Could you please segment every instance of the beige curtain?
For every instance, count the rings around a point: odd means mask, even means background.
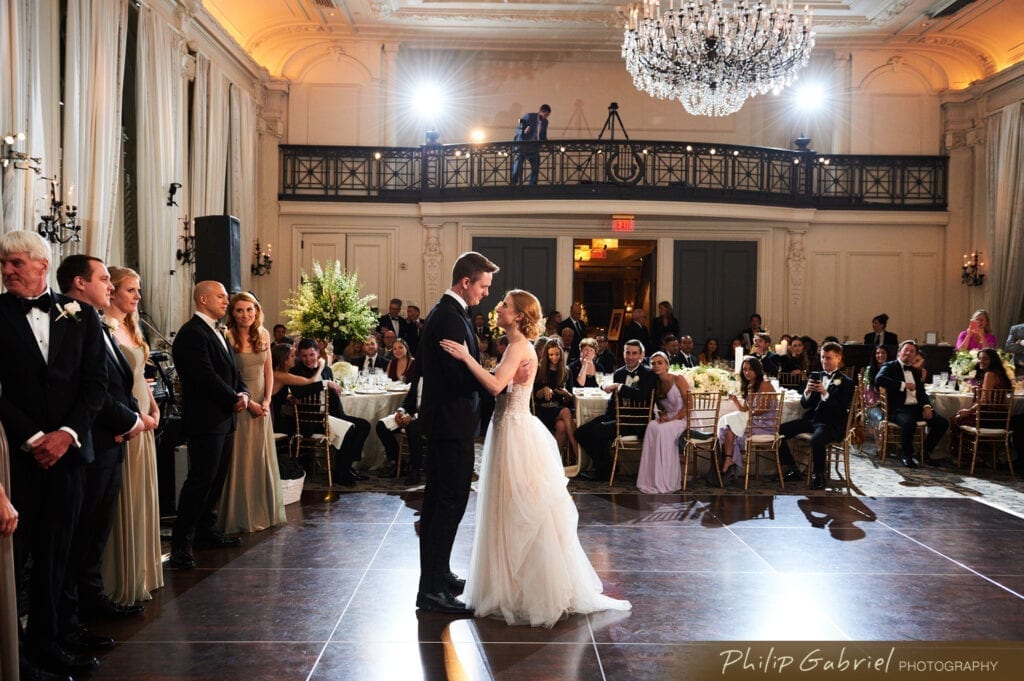
[[[1024,102],[1017,102],[998,111],[989,117],[987,128],[988,180],[988,213],[987,238],[991,251],[986,258],[989,263],[990,312],[996,334],[1001,338],[1006,336],[1010,326],[1022,321],[1019,316],[1024,302],[1024,279],[1021,275],[1021,268],[1024,261]]]
[[[248,290],[252,288],[250,267],[254,242],[257,234],[256,213],[257,140],[255,103],[251,95],[232,83],[230,90],[230,123],[231,127],[228,176],[228,212],[240,220],[242,288]],[[265,240],[261,240],[261,245],[265,246]]]
[[[118,182],[121,159],[121,118],[127,18],[127,0],[96,2],[92,0],[68,0],[66,41],[63,143],[64,153],[61,193],[66,204],[77,205],[83,237],[82,251],[101,258],[109,258],[111,233],[119,189]]]
[[[144,308],[158,328],[165,333],[178,323],[175,314],[176,280],[166,274],[177,267],[175,259],[180,209],[166,204],[170,183],[182,180],[174,174],[182,167],[180,82],[182,77],[176,45],[177,35],[158,13],[144,7],[140,11],[136,57],[136,86],[137,136],[140,152],[137,159],[140,274],[143,278]],[[183,203],[184,192],[177,194],[179,204]]]

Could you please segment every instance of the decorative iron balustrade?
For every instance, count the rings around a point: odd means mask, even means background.
[[[522,198],[679,200],[742,203],[835,209],[943,210],[947,207],[948,159],[942,156],[898,156],[832,155],[772,148],[700,143],[581,140],[557,142],[465,144],[393,148],[281,145],[281,200],[433,202]],[[513,166],[517,154],[539,156],[537,185],[514,182]],[[530,163],[524,158],[523,181],[530,177]]]

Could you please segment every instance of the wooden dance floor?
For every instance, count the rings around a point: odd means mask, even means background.
[[[968,498],[899,498],[766,496],[579,494],[580,539],[610,594],[632,601],[633,612],[570,617],[549,630],[506,626],[503,622],[416,614],[414,603],[418,573],[417,512],[423,493],[305,493],[301,502],[288,507],[288,525],[245,537],[241,548],[195,552],[200,568],[187,572],[166,571],[167,583],[138,619],[94,623],[92,630],[117,637],[118,647],[101,656],[101,667],[90,679],[287,681],[353,679],[693,679],[731,676],[744,663],[721,667],[741,653],[766,668],[744,675],[789,678],[774,672],[789,650],[797,661],[815,649],[849,658],[889,655],[890,678],[900,678],[895,665],[907,659],[933,660],[937,641],[961,659],[985,644],[1019,649],[1024,633],[1024,519]],[[473,533],[475,493],[455,546],[452,568],[465,575]]]

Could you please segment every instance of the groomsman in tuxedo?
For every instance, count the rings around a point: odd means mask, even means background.
[[[780,433],[784,439],[779,450],[780,461],[791,469],[786,476],[786,480],[797,480],[800,476],[786,440],[802,433],[812,433],[810,443],[813,461],[811,489],[823,489],[825,485],[825,459],[827,444],[844,439],[849,408],[855,391],[854,381],[840,371],[843,357],[843,348],[839,343],[828,342],[823,344],[820,354],[823,371],[813,373],[804,390],[800,404],[807,411],[801,419],[783,424],[780,428]]]
[[[215,281],[201,281],[193,288],[193,298],[196,309],[194,316],[181,327],[172,345],[172,356],[182,385],[183,429],[187,438],[189,471],[178,498],[177,514],[172,533],[170,567],[178,569],[193,569],[196,564],[191,548],[216,548],[240,545],[241,539],[227,537],[215,529],[216,516],[213,510],[220,497],[230,462],[237,413],[246,411],[250,395],[236,366],[233,350],[218,325],[227,312],[230,297],[223,285]]]
[[[80,616],[92,614],[127,615],[142,612],[143,606],[124,607],[111,602],[103,592],[101,561],[112,526],[122,480],[122,466],[126,441],[156,425],[151,417],[139,415],[139,406],[132,393],[134,380],[132,368],[105,327],[102,331],[108,380],[108,387],[102,407],[91,427],[95,460],[85,467],[83,500],[78,525],[75,531],[59,614],[64,645],[71,650],[100,650],[114,646],[113,638],[93,634],[80,625]],[[87,255],[76,254],[65,257],[55,274],[61,291],[73,299],[102,311],[110,306],[110,297],[114,290],[107,268],[100,259]]]
[[[949,422],[934,410],[925,391],[925,387],[921,370],[912,364],[917,354],[917,343],[910,339],[900,344],[897,359],[883,364],[875,379],[876,386],[887,390],[890,419],[901,427],[902,464],[913,469],[919,466],[918,460],[914,457],[913,444],[918,422],[922,420],[926,422],[927,433],[923,451],[924,462],[930,465],[940,465],[930,456],[949,426]]]
[[[464,363],[455,359],[441,348],[440,341],[445,338],[466,344],[474,358],[478,353],[476,337],[469,318],[469,307],[477,305],[488,294],[493,275],[500,268],[484,256],[474,251],[460,255],[453,268],[451,285],[428,315],[421,338],[419,364],[422,373],[423,391],[420,413],[421,427],[428,440],[428,455],[426,461],[426,484],[420,520],[420,576],[416,607],[421,610],[451,614],[473,614],[457,597],[463,592],[465,582],[451,571],[449,561],[454,540],[468,500],[475,456],[474,438],[479,422],[479,384]]]
[[[593,461],[593,470],[581,473],[580,477],[587,480],[598,480],[610,478],[611,458],[610,446],[615,437],[616,427],[616,399],[625,399],[638,401],[650,399],[657,384],[657,378],[651,370],[643,364],[645,349],[641,342],[635,339],[626,340],[623,351],[625,364],[613,373],[613,383],[604,386],[605,392],[616,393],[609,401],[605,416],[593,419],[576,430],[576,440],[586,451]]]
[[[361,371],[369,371],[376,368],[386,370],[388,362],[383,355],[379,354],[379,346],[376,336],[371,334],[363,343],[364,351],[364,355],[356,359],[354,364]]]
[[[20,592],[28,592],[28,621],[23,640],[22,670],[25,675],[46,678],[38,666],[65,674],[84,673],[99,666],[96,658],[67,650],[59,639],[58,605],[63,588],[72,542],[82,502],[85,465],[93,460],[92,424],[103,405],[108,385],[107,364],[99,316],[94,308],[51,291],[47,284],[50,247],[38,234],[28,231],[12,231],[0,237],[0,266],[6,292],[0,295],[0,354],[0,413],[10,445],[12,503],[21,515],[14,537],[16,576]],[[31,581],[27,584],[27,568],[31,562]]]
[[[410,351],[415,358],[417,356],[420,336],[423,328],[423,322],[420,316],[420,308],[415,305],[408,305],[407,308],[405,340],[407,341]]]
[[[685,335],[679,339],[679,352],[677,353],[678,363],[682,366],[688,368],[692,368],[699,365],[699,361],[697,356],[694,352],[694,342],[691,336]],[[671,363],[677,363],[675,358]]]

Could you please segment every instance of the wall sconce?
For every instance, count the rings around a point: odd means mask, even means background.
[[[63,244],[71,242],[80,242],[80,235],[81,227],[77,223],[77,205],[67,205],[57,198],[57,188],[59,184],[55,178],[46,178],[50,185],[51,198],[50,203],[50,212],[41,216],[41,221],[37,228],[38,233],[50,242]]]
[[[41,168],[42,158],[38,157],[31,157],[24,153],[14,149],[14,145],[18,142],[25,140],[25,133],[4,134],[2,148],[0,148],[0,167],[5,169],[13,165],[14,169],[25,170],[31,170],[37,175],[41,174]]]
[[[188,216],[183,217],[183,234],[178,237],[182,243],[182,247],[177,250],[176,259],[184,265],[189,266],[195,264],[195,236],[192,230],[192,223]]]
[[[270,243],[267,244],[267,249],[264,253],[261,249],[258,237],[255,243],[253,264],[251,266],[251,274],[254,276],[263,276],[267,274],[271,271],[272,264],[271,251],[272,248]]]
[[[983,285],[985,275],[981,270],[984,266],[984,262],[980,262],[981,251],[976,251],[969,254],[965,254],[962,269],[962,276],[961,280],[963,284],[970,287]]]

